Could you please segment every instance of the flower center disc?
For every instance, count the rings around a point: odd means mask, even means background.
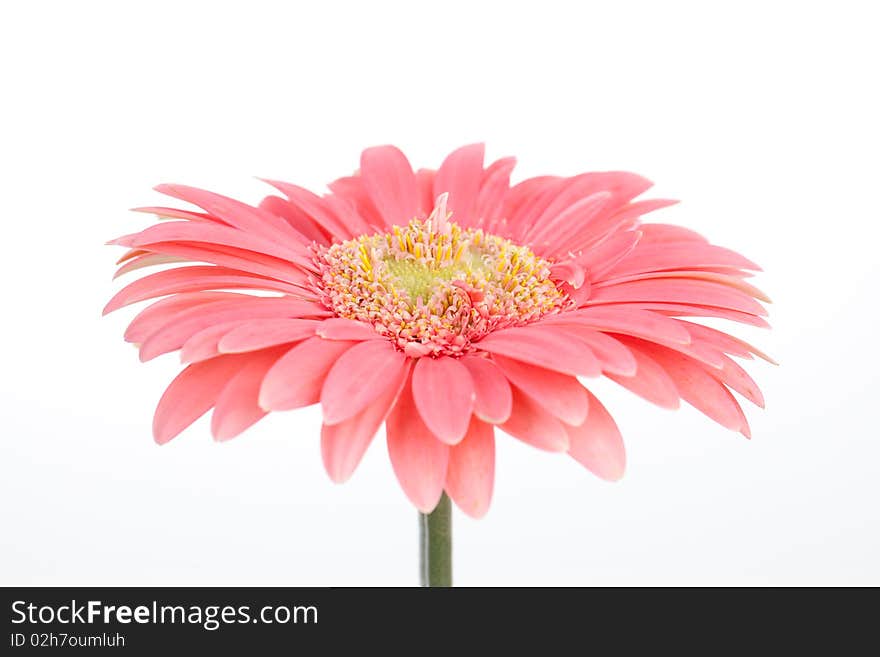
[[[372,324],[378,333],[387,337],[409,356],[440,355],[460,355],[471,350],[471,343],[499,328],[527,323],[567,307],[572,303],[550,278],[550,263],[536,255],[528,248],[478,229],[463,229],[445,217],[445,208],[424,220],[413,219],[407,226],[395,226],[390,233],[367,235],[319,249],[317,260],[320,277],[316,283],[323,302],[340,316]]]

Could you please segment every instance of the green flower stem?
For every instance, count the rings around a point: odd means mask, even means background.
[[[430,514],[419,513],[420,537],[420,573],[421,585],[427,587],[452,587],[452,529],[451,525],[452,513],[450,500],[444,492],[437,506]]]

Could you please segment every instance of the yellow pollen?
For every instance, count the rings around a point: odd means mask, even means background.
[[[314,285],[324,304],[339,316],[369,323],[409,355],[460,355],[472,349],[471,343],[499,327],[526,324],[548,314],[569,308],[573,303],[550,277],[550,262],[537,256],[527,247],[477,229],[465,229],[446,218],[442,222],[433,215],[427,220],[414,219],[405,226],[395,226],[387,233],[364,235],[349,241],[317,248],[316,262],[320,274]]]

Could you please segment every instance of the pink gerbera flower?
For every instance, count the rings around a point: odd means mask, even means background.
[[[431,512],[445,490],[467,515],[482,516],[492,496],[496,428],[539,449],[566,453],[601,478],[617,480],[624,472],[624,447],[613,417],[576,377],[605,376],[662,407],[676,408],[682,398],[723,426],[749,436],[748,423],[731,389],[759,406],[764,403],[756,384],[731,357],[766,356],[743,341],[685,318],[711,316],[764,327],[763,294],[745,280],[756,264],[681,227],[640,221],[640,216],[673,203],[666,200],[634,200],[651,186],[645,178],[626,172],[588,173],[572,177],[541,176],[509,185],[514,159],[505,158],[484,167],[482,144],[453,151],[438,169],[414,171],[400,150],[388,145],[365,150],[358,173],[333,182],[321,197],[293,184],[269,181],[283,196],[268,196],[256,207],[191,187],[163,184],[156,189],[202,209],[139,208],[170,220],[112,242],[129,248],[118,274],[154,264],[185,263],[141,278],[119,291],[104,312],[161,296],[133,319],[124,337],[139,346],[142,361],[177,349],[186,366],[160,399],[153,424],[155,439],[164,444],[213,407],[212,432],[218,441],[234,437],[268,413],[322,403],[321,439],[324,464],[334,482],[349,478],[384,421],[391,463],[406,495],[421,512]]]

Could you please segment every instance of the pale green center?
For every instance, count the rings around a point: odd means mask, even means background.
[[[436,261],[405,259],[399,259],[393,256],[383,258],[384,263],[395,280],[395,288],[406,291],[410,299],[414,301],[421,298],[423,302],[431,298],[433,294],[442,284],[458,280],[464,280],[476,273],[484,275],[489,272],[489,268],[480,255],[471,248],[465,248],[458,261],[450,263],[440,263]]]
[[[320,280],[316,283],[323,302],[339,316],[372,324],[378,333],[388,336],[407,356],[441,355],[460,355],[472,349],[472,343],[498,328],[525,324],[568,307],[571,303],[567,295],[550,277],[550,262],[536,255],[527,247],[478,229],[463,229],[454,222],[441,220],[442,213],[425,220],[414,219],[405,226],[394,226],[386,233],[369,234],[329,246],[319,254]]]

